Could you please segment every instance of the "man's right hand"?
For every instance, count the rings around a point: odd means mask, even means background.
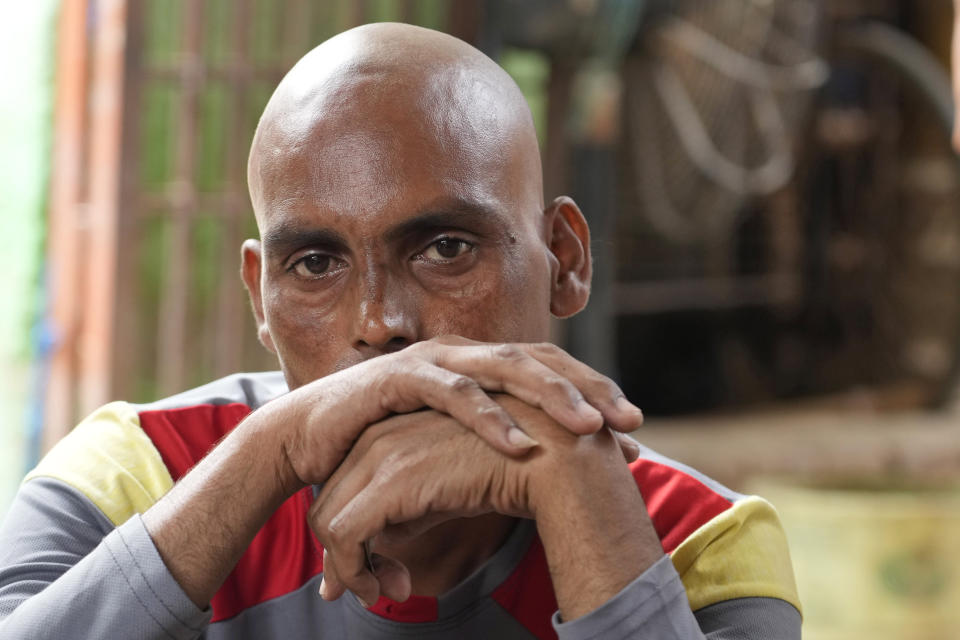
[[[606,425],[619,432],[633,431],[643,423],[640,410],[628,402],[618,385],[552,344],[486,344],[452,335],[414,344],[401,351],[372,359],[303,386],[280,400],[293,422],[285,448],[290,468],[299,486],[323,483],[336,468],[366,427],[388,416],[429,408],[448,414],[498,450],[508,455],[520,455],[537,444],[515,424],[509,414],[486,394],[501,391],[542,410],[574,434],[589,435]],[[620,443],[628,460],[636,458],[637,450],[630,439],[623,438]]]

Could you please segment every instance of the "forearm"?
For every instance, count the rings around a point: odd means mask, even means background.
[[[0,529],[0,638],[37,640],[73,637],[79,640],[121,637],[189,639],[199,637],[211,615],[200,610],[191,602],[168,573],[137,516],[117,528],[92,501],[76,489],[58,480],[40,476],[21,486]]]
[[[266,408],[252,414],[234,430],[157,503],[143,514],[143,522],[167,568],[193,602],[201,608],[206,607],[254,537],[270,516],[285,500],[303,486],[292,473],[286,463],[282,427],[286,399],[280,399]]]
[[[640,494],[610,433],[602,433],[576,445],[576,454],[573,458],[560,457],[566,464],[577,465],[576,474],[571,468],[550,470],[542,483],[533,482],[535,514],[538,530],[544,545],[562,620],[573,620],[594,610],[612,598],[664,555]]]
[[[0,637],[13,639],[50,640],[63,638],[96,640],[109,637],[170,638],[187,640],[199,637],[209,620],[209,612],[202,612],[193,605],[169,578],[163,575],[164,569],[138,519],[134,518],[106,537],[98,547],[41,591],[23,602],[11,613],[0,620]]]
[[[742,638],[800,638],[800,614],[788,599],[790,589],[764,588],[759,585],[790,585],[793,575],[776,576],[770,565],[748,570],[737,559],[729,540],[717,544],[715,553],[730,554],[730,573],[718,578],[718,586],[726,578],[733,580],[737,565],[752,576],[747,590],[731,588],[731,597],[692,612],[690,599],[671,557],[666,556],[634,477],[627,466],[610,453],[611,447],[598,436],[580,440],[576,448],[559,451],[557,457],[564,464],[545,475],[545,482],[533,481],[535,513],[560,610],[553,623],[561,640],[615,637],[652,637],[675,640]],[[761,507],[756,512],[744,511],[739,525],[721,529],[748,532],[754,558],[768,558],[775,568],[786,556],[785,547],[778,547],[778,522]],[[537,437],[549,448],[553,442],[538,432]]]

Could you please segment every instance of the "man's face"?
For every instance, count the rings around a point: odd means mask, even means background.
[[[420,109],[370,80],[368,87],[351,86],[351,100],[337,94],[324,107],[325,116],[306,136],[292,140],[286,137],[263,153],[259,199],[262,246],[260,270],[264,327],[292,388],[374,356],[438,335],[455,334],[484,341],[543,341],[549,336],[551,263],[545,242],[538,180],[530,180],[528,161],[519,145],[496,143],[503,137],[458,117],[456,103],[441,107],[431,99]]]

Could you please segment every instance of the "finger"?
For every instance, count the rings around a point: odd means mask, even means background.
[[[626,462],[631,463],[638,459],[640,454],[640,445],[628,435],[623,433],[613,432],[614,435],[620,447]]]
[[[529,355],[552,369],[572,382],[582,394],[588,403],[600,411],[606,424],[617,431],[626,432],[635,430],[643,424],[643,415],[641,410],[630,402],[618,385],[609,378],[574,358],[558,347],[549,343],[521,345]]]
[[[396,403],[398,407],[414,405],[414,409],[425,405],[449,415],[474,432],[497,450],[511,456],[525,453],[539,443],[523,432],[506,411],[492,399],[486,393],[475,380],[470,377],[424,361],[420,366],[416,367],[412,375],[390,377],[395,387],[394,393],[404,398]],[[405,411],[399,408],[394,410]]]
[[[521,345],[499,344],[467,347],[438,348],[434,359],[440,367],[470,376],[486,391],[503,391],[529,404],[540,408],[573,433],[588,434],[598,431],[603,425],[603,416],[597,409],[589,404],[577,386],[566,377],[529,355]]]
[[[385,596],[397,602],[405,602],[409,597],[412,590],[412,581],[408,569],[401,562],[376,553],[370,555],[372,572],[380,584],[380,593]],[[327,601],[333,601],[345,594],[346,588],[337,576],[332,555],[329,551],[324,549],[324,571],[320,587],[320,596]],[[376,601],[367,601],[369,605]]]
[[[363,606],[368,607],[376,603],[381,593],[379,579],[367,566],[367,558],[363,542],[373,537],[387,525],[383,516],[365,507],[363,519],[357,520],[351,516],[359,497],[371,492],[365,490],[352,500],[325,528],[325,552],[336,559],[336,578],[347,589],[353,592]],[[393,565],[385,564],[384,568],[393,588],[397,591],[402,591],[404,578]],[[357,524],[362,524],[365,529],[374,532],[367,536],[358,536]],[[362,501],[369,504],[369,497]]]
[[[345,588],[337,576],[333,559],[325,548],[323,551],[323,576],[321,580],[319,593],[322,598],[327,601],[332,601],[336,600],[344,594]]]
[[[362,543],[348,543],[334,533],[335,542],[329,543],[332,547],[326,550],[329,557],[336,557],[336,573],[337,587],[351,591],[365,608],[369,608],[377,602],[380,596],[380,582],[367,566]]]
[[[496,450],[511,456],[521,455],[538,444],[523,431],[503,408],[489,397],[470,377],[438,367],[424,356],[433,345],[418,343],[399,353],[372,359],[324,378],[324,393],[315,404],[322,406],[324,411],[324,423],[331,428],[313,430],[314,436],[321,441],[308,449],[313,452],[302,466],[307,469],[302,475],[325,480],[351,449],[364,428],[394,413],[407,413],[428,407],[446,413],[475,432]]]
[[[321,595],[326,599],[337,599],[346,590],[352,591],[364,607],[375,604],[381,592],[380,579],[375,574],[366,543],[373,535],[362,538],[354,538],[349,530],[337,525],[335,517],[349,507],[352,502],[351,498],[370,485],[375,470],[361,463],[366,453],[379,459],[375,448],[381,446],[376,440],[365,453],[354,448],[324,487],[308,510],[308,522],[324,548],[324,591]],[[389,562],[383,565],[392,593],[399,596],[403,594],[404,583],[403,572]]]
[[[385,596],[397,602],[404,602],[409,598],[412,588],[412,582],[408,569],[400,562],[394,559],[374,553],[371,557],[374,574],[380,584],[380,592]]]
[[[454,334],[443,334],[445,335],[436,336],[432,338],[427,342],[432,343],[447,345],[475,346],[485,344],[475,340]]]
[[[394,524],[389,524],[377,538],[390,545],[404,544],[420,536],[432,528],[457,517],[457,515],[449,512],[442,513],[430,513],[418,519]]]
[[[361,487],[367,474],[349,472],[353,465],[349,464],[352,453],[325,485],[321,493],[309,508],[307,517],[309,525],[323,547],[323,576],[320,587],[320,595],[324,600],[333,601],[341,597],[348,587],[340,578],[337,568],[333,539],[327,525],[329,512],[338,513],[340,506],[337,501],[345,501],[350,489]],[[375,601],[367,600],[370,604]]]
[[[380,584],[389,589],[388,597],[406,599],[409,594],[409,572],[399,562],[382,560],[382,556],[374,553],[376,577],[366,571],[362,541],[377,538],[388,528],[388,522],[412,522],[429,516],[419,510],[409,511],[410,505],[403,506],[403,501],[391,491],[392,485],[373,481],[354,495],[346,505],[331,519],[327,528],[331,535],[329,551],[336,559],[337,574],[342,582],[362,600],[372,603],[367,597],[373,597],[375,591],[369,587],[365,574],[380,581],[376,592],[378,595]]]

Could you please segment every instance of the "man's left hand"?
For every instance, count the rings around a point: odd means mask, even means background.
[[[367,428],[310,509],[309,522],[325,549],[323,597],[336,600],[347,588],[366,604],[373,604],[381,594],[401,602],[411,594],[408,570],[395,559],[374,555],[374,574],[369,570],[365,542],[414,536],[446,520],[492,512],[535,519],[546,550],[562,615],[566,620],[580,616],[609,599],[663,554],[624,458],[625,449],[607,429],[587,437],[569,433],[543,412],[507,395],[496,399],[541,444],[520,459],[502,455],[450,417],[430,410],[395,416]]]

